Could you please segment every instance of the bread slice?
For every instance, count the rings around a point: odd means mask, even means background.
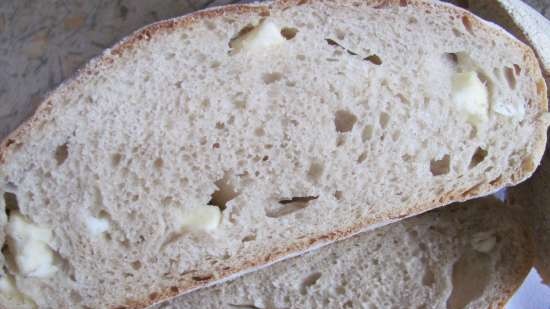
[[[35,302],[40,307],[138,308],[234,276],[331,242],[454,201],[486,194],[528,177],[538,164],[544,147],[547,123],[546,88],[532,50],[497,28],[460,9],[445,4],[419,1],[343,1],[281,2],[221,7],[154,24],[135,33],[84,67],[79,74],[51,93],[37,110],[36,114],[3,142],[0,157],[0,207],[9,211],[0,217],[5,285],[25,296],[20,306],[2,296],[2,303],[13,309]]]
[[[536,254],[535,265],[545,284],[550,285],[550,189],[548,185],[550,178],[550,158],[547,154],[543,159],[542,165],[533,176],[533,177],[523,184],[514,188],[510,189],[508,193],[509,203],[520,208],[524,213],[523,219],[525,220],[525,225],[531,228],[536,242]]]
[[[158,306],[154,309],[217,308],[389,308],[393,305],[402,308],[502,308],[507,300],[524,279],[532,265],[534,249],[531,235],[513,211],[494,198],[484,198],[460,204],[456,204],[355,236],[300,257],[293,258],[229,282],[184,295]]]

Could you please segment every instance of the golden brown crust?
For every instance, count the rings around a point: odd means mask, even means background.
[[[222,16],[230,13],[241,14],[256,13],[266,15],[272,9],[283,9],[290,6],[305,4],[312,1],[326,1],[324,0],[278,0],[280,1],[251,4],[238,4],[200,11],[173,19],[158,22],[142,28],[125,38],[78,70],[73,77],[48,94],[31,117],[24,122],[0,143],[0,165],[4,164],[25,135],[43,119],[51,116],[52,104],[50,98],[53,93],[70,91],[98,72],[109,68],[117,59],[138,46],[141,42],[150,40],[152,36],[171,31],[176,28],[186,27],[200,20]],[[453,192],[446,194],[423,205],[416,205],[408,209],[406,213],[387,213],[352,226],[337,230],[330,233],[300,240],[290,246],[278,249],[267,255],[252,261],[244,261],[241,265],[226,269],[220,269],[217,276],[197,277],[205,280],[193,280],[192,275],[182,278],[181,286],[173,286],[163,291],[151,293],[142,299],[130,301],[126,304],[112,307],[119,309],[143,308],[193,290],[210,285],[225,278],[259,267],[266,266],[284,258],[302,253],[313,247],[319,247],[369,229],[382,222],[385,224],[411,216],[419,214],[455,201],[463,201],[495,191],[501,184],[501,180],[492,184],[486,183],[465,192]],[[508,37],[509,42],[522,50],[530,73],[537,79],[542,79],[542,75],[533,52],[529,47],[510,37],[498,28],[489,26],[467,11],[447,4],[422,0],[367,0],[366,5],[379,9],[411,5],[424,10],[438,9],[445,10],[461,18],[466,18],[472,26],[489,32],[498,37]],[[537,136],[545,136],[536,142],[535,160],[539,162],[545,147],[546,124],[539,124]],[[511,177],[515,183],[528,177],[534,170],[534,165],[532,169],[519,170]],[[540,95],[539,108],[541,112],[547,112],[547,103],[546,90]],[[352,0],[340,0],[341,4]]]

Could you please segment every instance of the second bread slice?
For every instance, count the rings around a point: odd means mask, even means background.
[[[515,211],[494,198],[483,198],[460,204],[455,204],[372,231],[367,232],[307,254],[242,277],[233,281],[182,296],[155,308],[159,309],[210,308],[214,309],[299,308],[389,308],[393,306],[401,308],[444,308],[451,309],[474,308],[501,308],[526,276],[533,263],[534,247],[532,236]]]

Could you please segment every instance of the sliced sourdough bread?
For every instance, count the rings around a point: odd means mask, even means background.
[[[529,177],[540,161],[546,138],[546,88],[532,50],[505,33],[460,9],[442,3],[423,1],[343,1],[292,1],[222,7],[154,24],[135,33],[84,67],[81,72],[50,94],[32,117],[2,143],[0,154],[0,208],[0,238],[5,245],[1,260],[5,288],[0,299],[9,308],[43,307],[138,308],[234,276],[374,227],[449,203],[486,194]]]
[[[501,308],[526,276],[533,262],[534,246],[530,233],[517,217],[517,213],[494,198],[483,198],[461,204],[456,204],[371,231],[363,233],[313,252],[277,264],[229,282],[184,295],[153,308],[159,309],[210,308],[249,308],[389,308],[393,306],[397,308]]]

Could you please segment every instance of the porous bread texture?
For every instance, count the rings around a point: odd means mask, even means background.
[[[139,31],[91,62],[75,77],[50,94],[32,118],[4,141],[0,155],[0,189],[30,222],[54,230],[51,243],[60,270],[47,279],[22,276],[10,261],[14,250],[4,250],[6,271],[15,278],[17,288],[40,307],[138,308],[198,288],[354,234],[358,232],[458,200],[471,198],[523,180],[537,167],[545,142],[546,89],[532,51],[500,30],[479,21],[473,15],[448,5],[421,1],[344,1],[281,2],[223,7],[151,25]],[[456,64],[457,58],[468,59],[467,70],[474,70],[490,91],[488,122],[473,126],[451,103],[451,79],[465,64]],[[229,42],[249,25],[257,25],[263,19],[281,27],[285,42],[256,52],[232,52]],[[220,224],[214,231],[182,230],[178,214],[210,204],[223,208]],[[98,234],[90,233],[86,225],[90,218],[107,220],[110,229]],[[526,110],[524,114],[509,117],[495,112],[497,103]],[[1,212],[0,226],[6,226],[7,215]],[[5,307],[18,308],[16,304],[2,300]],[[7,198],[0,200],[2,209],[6,208]]]
[[[273,266],[228,282],[184,295],[152,308],[157,309],[214,308],[391,308],[501,308],[520,284],[532,265],[534,250],[531,235],[521,221],[516,218],[517,213],[494,198],[483,198],[461,204],[455,204],[364,233],[295,258],[284,261]]]

